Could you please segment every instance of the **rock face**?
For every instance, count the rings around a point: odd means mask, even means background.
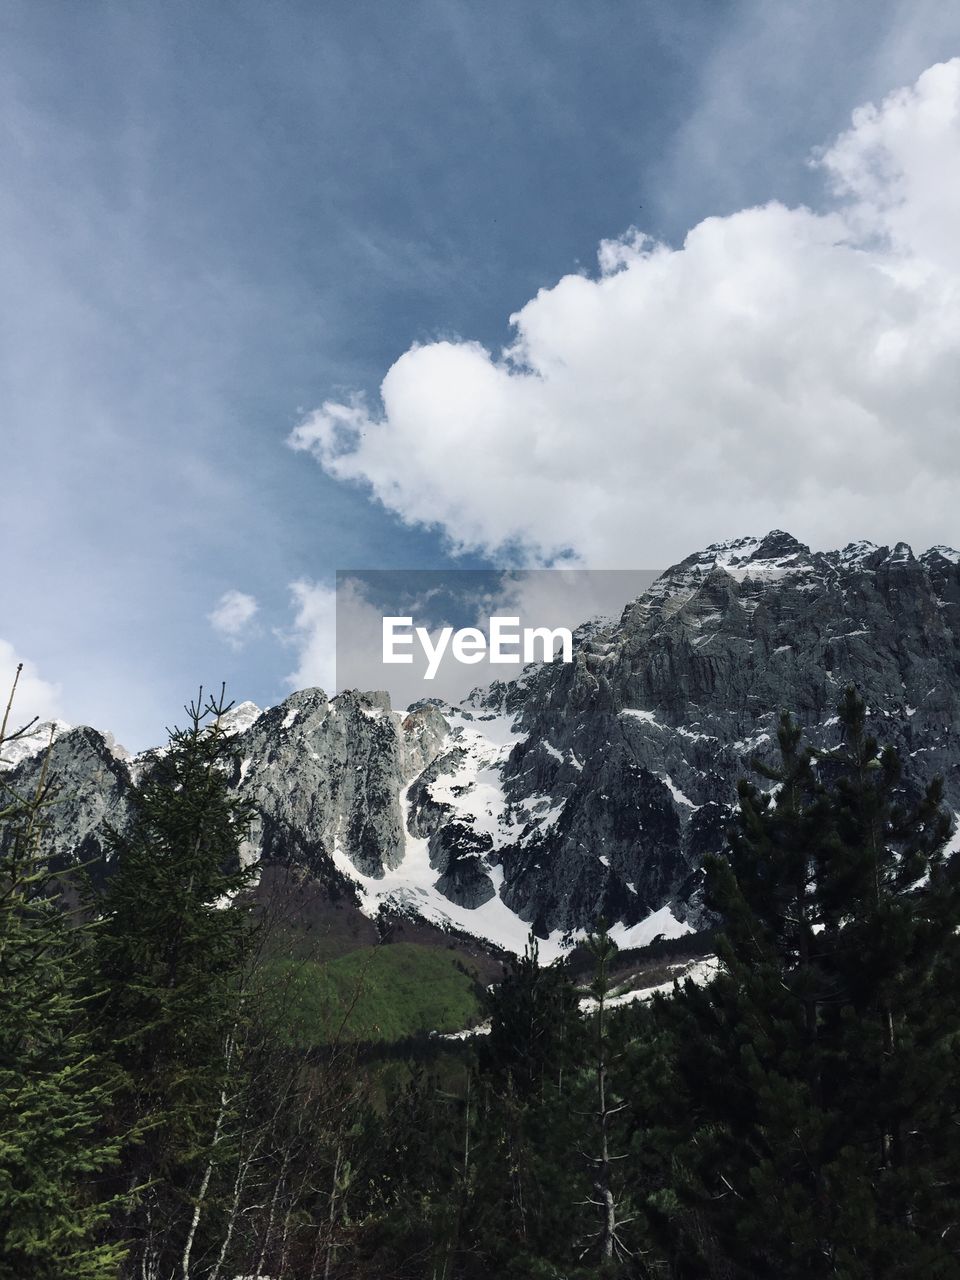
[[[446,724],[433,706],[400,717],[391,709],[386,694],[345,693],[329,702],[320,689],[297,692],[279,706],[264,712],[237,739],[238,760],[234,780],[240,793],[254,801],[260,817],[250,834],[253,847],[262,857],[298,862],[315,873],[323,872],[336,848],[363,874],[375,878],[400,863],[405,849],[399,791],[437,752],[446,734]]]
[[[503,770],[508,797],[544,793],[563,808],[541,837],[504,851],[503,898],[524,916],[539,912],[552,928],[581,923],[590,910],[627,921],[670,900],[682,914],[703,854],[720,845],[734,783],[755,758],[774,758],[779,712],[789,708],[818,745],[835,742],[835,708],[845,686],[855,684],[868,704],[877,736],[899,748],[914,784],[942,774],[950,804],[960,809],[960,573],[957,552],[937,547],[918,559],[904,543],[891,550],[861,543],[837,553],[815,553],[778,530],[761,540],[747,539],[711,547],[669,570],[608,629],[584,639],[571,666],[544,667],[529,680],[518,715],[524,738]]]
[[[50,803],[44,814],[44,842],[55,865],[86,864],[95,872],[108,858],[108,828],[124,828],[130,819],[131,766],[125,752],[114,747],[113,739],[87,727],[68,729],[61,727],[49,748],[47,775],[51,784]],[[30,794],[36,787],[51,735],[47,733],[42,744],[38,734],[37,753],[26,757],[10,772],[6,780],[21,794]]]
[[[855,684],[867,702],[877,735],[899,748],[909,782],[918,786],[936,774],[944,776],[948,803],[960,810],[960,555],[940,546],[917,558],[904,543],[891,549],[860,542],[838,552],[816,553],[777,530],[765,537],[714,545],[669,570],[613,624],[582,629],[572,664],[531,667],[514,683],[494,685],[456,708],[428,702],[398,713],[383,694],[300,692],[264,713],[246,703],[233,712],[236,749],[233,785],[255,801],[259,816],[251,835],[249,855],[302,866],[319,880],[352,881],[366,911],[386,903],[499,940],[505,929],[516,939],[533,923],[542,934],[590,927],[600,915],[619,923],[624,938],[639,942],[652,915],[657,932],[697,922],[697,870],[706,851],[720,848],[736,781],[754,757],[773,758],[779,711],[791,709],[816,744],[835,741],[835,707],[845,686]],[[130,776],[149,762],[125,760],[94,730],[78,728],[56,738],[50,763],[63,797],[52,816],[50,842],[59,856],[101,857],[104,823],[125,824]],[[13,775],[25,786],[40,765],[37,756],[19,763]]]

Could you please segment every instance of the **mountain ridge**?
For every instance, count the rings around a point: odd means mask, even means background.
[[[698,870],[704,854],[722,847],[736,782],[755,757],[772,758],[780,709],[790,709],[816,746],[832,743],[837,699],[848,683],[861,689],[880,737],[900,749],[911,788],[941,773],[950,807],[960,806],[960,554],[941,544],[915,557],[910,547],[852,543],[840,551],[815,552],[782,530],[712,545],[669,568],[614,621],[579,630],[573,663],[531,666],[517,679],[478,690],[456,708],[434,699],[396,710],[384,693],[297,691],[273,709],[242,702],[228,714],[236,756],[231,782],[257,809],[245,856],[296,866],[373,917],[385,911],[418,917],[519,951],[533,926],[551,953],[605,916],[624,946],[682,933],[702,922]],[[150,751],[131,759],[94,729],[60,731],[51,747],[51,767],[65,797],[51,836],[57,857],[105,857],[104,826],[129,822],[129,784],[150,763]],[[39,766],[36,755],[15,765],[24,778]]]

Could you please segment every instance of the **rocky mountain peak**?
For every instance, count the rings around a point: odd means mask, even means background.
[[[20,736],[8,740],[0,750],[0,770],[11,768],[40,752],[45,751],[50,744],[62,735],[71,731],[72,726],[62,720],[57,719],[38,722],[30,726],[27,731]]]
[[[944,545],[937,545],[929,549],[921,555],[920,560],[925,564],[944,564],[956,566],[960,563],[960,553],[952,548]]]
[[[761,539],[756,549],[750,559],[756,562],[772,561],[776,562],[799,557],[810,557],[810,548],[785,531],[777,529],[771,531]]]
[[[244,732],[257,720],[262,713],[261,708],[251,701],[243,701],[233,707],[221,717],[221,728],[227,734],[231,735]]]
[[[258,810],[246,855],[295,865],[373,917],[383,908],[417,915],[520,950],[531,925],[555,948],[564,934],[592,926],[600,915],[617,922],[615,936],[628,945],[688,929],[701,919],[699,866],[705,853],[722,847],[737,783],[755,758],[773,759],[778,713],[789,708],[815,744],[833,744],[838,700],[848,683],[859,686],[879,736],[899,749],[908,788],[942,774],[949,804],[960,811],[960,559],[950,547],[934,546],[917,559],[906,544],[851,543],[841,551],[814,552],[783,530],[713,545],[670,568],[616,620],[578,630],[573,663],[529,666],[518,680],[496,683],[452,708],[433,698],[398,711],[383,692],[300,690],[266,711],[244,702],[230,712],[234,785]],[[66,801],[53,812],[52,849],[63,857],[96,854],[106,823],[124,825],[131,775],[149,766],[149,756],[128,763],[94,730],[72,730],[57,735],[51,762]],[[36,755],[16,765],[25,786],[40,764]]]

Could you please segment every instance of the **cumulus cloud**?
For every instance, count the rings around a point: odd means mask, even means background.
[[[298,667],[287,677],[287,683],[294,688],[318,687],[330,692],[334,692],[336,677],[336,594],[334,588],[306,580],[299,580],[291,584],[290,588],[295,608],[295,616],[291,633],[284,637],[298,650]]]
[[[439,528],[455,547],[542,564],[564,560],[599,567],[662,564],[718,538],[782,526],[817,546],[840,545],[856,537],[928,543],[958,541],[955,493],[960,470],[955,421],[960,385],[960,58],[928,68],[913,86],[854,112],[850,128],[814,157],[828,192],[822,211],[771,203],[699,222],[676,249],[634,231],[600,245],[597,275],[567,275],[511,316],[516,339],[498,354],[468,340],[414,345],[387,371],[376,410],[361,398],[324,404],[295,428],[289,443],[312,454],[332,477],[361,484],[405,522]]]
[[[224,592],[216,606],[207,616],[215,631],[234,645],[239,645],[248,632],[251,623],[258,612],[258,604],[253,596],[235,589]]]
[[[41,721],[55,720],[61,717],[60,686],[41,678],[34,663],[22,658],[8,641],[0,639],[0,718],[2,718],[13,684],[18,664],[23,663],[7,728],[8,735],[36,717]]]

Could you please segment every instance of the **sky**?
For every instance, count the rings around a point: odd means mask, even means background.
[[[821,550],[856,539],[958,544],[956,411],[960,398],[960,62],[960,9],[945,0],[876,1],[867,14],[859,0],[578,2],[574,0],[230,2],[7,0],[0,11],[0,679],[25,662],[19,711],[107,728],[132,749],[160,741],[200,682],[267,706],[294,688],[332,680],[331,601],[335,570],[566,565],[606,570],[665,566],[711,542],[781,526]]]

